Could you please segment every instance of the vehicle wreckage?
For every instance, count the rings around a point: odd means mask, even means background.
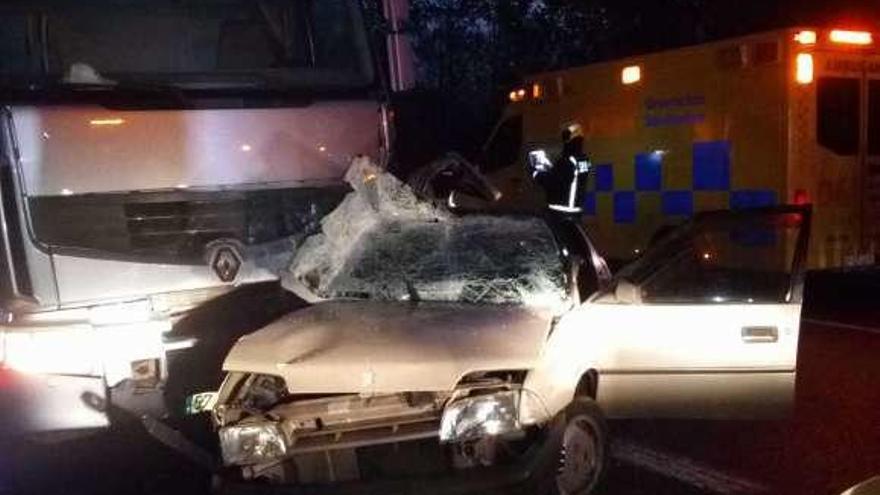
[[[212,411],[225,463],[246,478],[303,484],[361,479],[375,447],[438,440],[447,454],[443,469],[519,463],[541,444],[551,456],[549,475],[560,493],[589,493],[599,480],[607,454],[604,417],[747,417],[777,415],[789,406],[794,382],[803,270],[810,211],[800,207],[703,214],[674,230],[613,278],[586,233],[576,223],[513,215],[456,215],[418,198],[407,185],[364,160],[355,160],[346,177],[353,190],[322,222],[321,232],[299,242],[281,284],[312,303],[237,341],[224,362],[225,377]]]

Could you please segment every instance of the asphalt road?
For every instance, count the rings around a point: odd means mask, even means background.
[[[774,422],[633,421],[616,425],[617,438],[661,455],[642,463],[649,469],[662,465],[664,456],[679,460],[665,474],[697,486],[702,478],[704,493],[835,494],[860,481],[880,473],[880,356],[880,327],[876,333],[808,322],[802,326],[795,408],[790,420]],[[713,482],[712,476],[722,477]]]
[[[791,419],[775,422],[632,421],[612,423],[614,459],[601,493],[608,495],[709,494],[837,494],[854,483],[880,473],[880,308],[871,309],[872,305],[832,290],[834,298],[812,297],[805,308],[800,345],[795,408]],[[150,494],[183,493],[194,495],[209,492],[210,479],[202,470],[174,452],[151,440],[135,422],[110,432],[70,442],[36,445],[0,445],[0,494],[23,493],[129,493]]]

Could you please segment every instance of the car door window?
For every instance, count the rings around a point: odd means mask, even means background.
[[[755,215],[732,215],[727,218],[695,223],[667,239],[653,252],[650,261],[641,271],[641,300],[647,303],[772,303],[787,302],[792,285],[792,268],[803,218],[798,212]]]

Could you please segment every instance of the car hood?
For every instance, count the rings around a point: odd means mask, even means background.
[[[538,358],[551,325],[552,313],[535,307],[425,303],[397,303],[366,301],[334,301],[321,303],[289,314],[259,331],[241,338],[234,346],[224,362],[224,371],[269,374],[283,377],[291,393],[390,393],[410,391],[450,391],[464,374],[476,371],[532,368]]]

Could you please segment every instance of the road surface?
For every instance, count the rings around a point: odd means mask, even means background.
[[[795,407],[792,418],[787,421],[769,422],[634,421],[615,425],[617,436],[645,448],[676,455],[736,480],[745,480],[771,494],[835,494],[860,481],[880,473],[880,324],[874,327],[824,320],[807,320],[802,325]],[[721,484],[706,493],[740,493]]]

